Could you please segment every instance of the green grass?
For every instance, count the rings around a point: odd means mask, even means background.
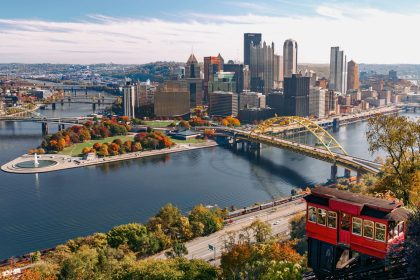
[[[110,143],[114,140],[117,139],[121,139],[122,142],[125,142],[127,140],[133,140],[133,136],[116,136],[112,137],[109,137],[104,139],[94,140],[85,141],[84,143],[80,143],[64,148],[62,152],[57,153],[60,154],[72,156],[77,156],[81,155],[83,148],[87,147],[91,148],[95,143],[101,143],[99,144],[106,143]]]
[[[171,137],[171,141],[177,144],[191,144],[202,143],[206,141],[202,139],[193,139],[183,140],[175,139]]]
[[[174,122],[177,123],[179,122],[177,121],[145,121],[146,125],[152,128],[165,127],[166,127],[170,124]]]

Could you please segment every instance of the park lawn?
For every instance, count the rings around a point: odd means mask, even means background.
[[[152,128],[165,127],[166,127],[170,124],[174,122],[177,123],[179,122],[177,121],[173,120],[175,121],[145,121],[146,125]]]
[[[106,143],[110,143],[114,140],[117,139],[121,139],[122,142],[126,142],[124,141],[129,140],[133,141],[134,137],[132,135],[128,135],[126,136],[116,136],[110,137],[103,139],[92,140],[86,141],[83,143],[74,144],[74,145],[64,148],[62,152],[61,150],[58,154],[60,154],[72,156],[80,156],[82,153],[83,148],[87,147],[91,148],[95,143],[101,143],[99,144]]]
[[[206,141],[203,139],[194,139],[194,138],[186,140],[175,139],[171,137],[171,141],[177,144],[192,144],[203,143]]]

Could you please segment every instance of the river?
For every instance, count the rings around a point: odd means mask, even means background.
[[[187,211],[197,204],[216,204],[223,208],[233,205],[239,208],[290,194],[291,189],[323,182],[330,176],[330,164],[290,152],[270,147],[263,147],[260,159],[253,158],[239,153],[234,153],[221,147],[205,149],[83,168],[73,169],[49,173],[28,175],[0,173],[0,259],[54,246],[75,237],[108,230],[116,225],[132,222],[145,222],[165,204],[170,202]],[[41,143],[41,123],[0,122],[0,164],[4,164]],[[369,153],[364,135],[366,128],[366,123],[357,123],[342,128],[333,134],[349,154],[369,159],[374,158]],[[46,116],[78,116],[92,113],[91,105],[64,104],[64,106],[58,105],[55,111],[49,109],[39,112]],[[50,125],[50,133],[57,129],[54,125]],[[340,168],[339,176],[344,172]]]

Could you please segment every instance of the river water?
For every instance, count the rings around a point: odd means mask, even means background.
[[[223,208],[233,205],[239,208],[290,194],[291,189],[324,182],[330,176],[330,164],[287,151],[270,147],[263,147],[259,159],[218,147],[205,149],[90,167],[73,169],[42,174],[9,174],[0,171],[0,259],[54,246],[74,237],[87,235],[96,232],[108,231],[112,226],[132,222],[144,222],[166,203],[170,202],[187,211],[197,204],[216,204]],[[0,122],[0,164],[4,164],[40,144],[41,140],[41,123]],[[350,155],[371,159],[375,157],[369,154],[365,137],[366,123],[357,123],[342,128],[333,134]],[[58,105],[55,111],[49,109],[39,112],[46,116],[81,116],[92,112],[91,105],[64,104],[64,106]],[[58,129],[53,125],[49,125],[50,133]],[[344,172],[340,169],[340,176]]]

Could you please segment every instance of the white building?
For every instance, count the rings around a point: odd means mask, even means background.
[[[338,47],[331,47],[330,64],[330,74],[329,89],[337,91],[343,93],[347,93],[347,60],[344,51],[340,51]]]
[[[135,91],[136,93],[135,87],[129,82],[127,82],[125,86],[124,86],[122,90],[123,92],[123,109],[124,116],[127,116],[131,118],[135,118]]]
[[[319,87],[315,87],[310,89],[309,98],[309,115],[311,116],[315,116],[319,118],[321,118],[325,117],[325,104],[326,90]]]

